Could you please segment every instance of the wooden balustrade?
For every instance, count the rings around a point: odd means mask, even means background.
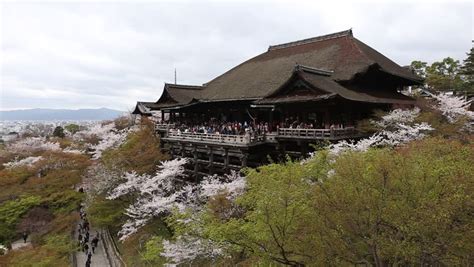
[[[326,140],[349,138],[357,134],[357,133],[354,127],[349,127],[337,129],[305,129],[283,128],[279,128],[276,133],[269,133],[266,135],[256,135],[252,134],[238,135],[216,134],[198,133],[186,133],[175,130],[173,130],[169,124],[166,128],[159,128],[166,131],[165,138],[169,139],[208,143],[215,143],[239,145],[248,145],[267,142],[276,142],[275,138],[306,139],[328,139]]]
[[[167,131],[167,130],[175,128],[176,125],[174,124],[156,124],[155,127],[156,130],[163,131]]]
[[[355,127],[347,127],[345,128],[323,129],[309,129],[287,128],[279,128],[277,132],[278,137],[296,138],[315,139],[328,139],[342,137],[350,137],[356,133]]]
[[[168,131],[166,138],[173,139],[188,140],[192,141],[207,142],[217,143],[234,144],[251,144],[260,142],[264,142],[265,138],[263,135],[248,135],[250,134],[242,135],[237,135],[217,134],[195,133],[185,133],[174,131]]]

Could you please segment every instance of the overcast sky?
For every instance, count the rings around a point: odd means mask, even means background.
[[[364,3],[351,4],[331,1],[311,1],[315,4],[291,1],[274,3],[250,1],[246,2],[206,2],[194,3],[190,2],[168,3],[164,2],[78,3],[20,3],[8,2],[1,4],[1,84],[1,97],[0,110],[31,108],[93,108],[106,107],[124,110],[130,110],[137,100],[156,101],[159,97],[165,82],[174,82],[174,68],[177,68],[178,83],[201,85],[247,59],[265,51],[271,45],[320,35],[352,28],[356,37],[401,65],[406,65],[416,59],[431,62],[449,56],[462,60],[470,48],[473,37],[473,5],[470,1],[449,3],[432,2],[410,3]]]

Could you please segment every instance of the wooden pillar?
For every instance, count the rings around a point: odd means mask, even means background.
[[[164,123],[165,121],[165,114],[164,110],[161,110],[161,123]]]
[[[185,143],[181,143],[181,156],[184,157],[185,157]]]
[[[241,166],[242,168],[247,167],[248,153],[243,153],[241,156]]]
[[[324,128],[326,128],[326,126],[330,126],[332,122],[331,121],[330,113],[327,109],[324,114]]]
[[[286,152],[286,144],[284,143],[282,143],[280,147],[282,152],[282,154],[285,158],[286,154],[285,156]]]
[[[162,140],[164,134],[160,133],[158,133],[159,139],[159,146],[161,150],[164,148],[164,143],[163,138]]]
[[[213,170],[214,160],[213,148],[211,147],[208,148],[209,160],[208,168],[209,170],[209,174],[213,174]]]
[[[197,178],[198,166],[199,168],[198,163],[198,155],[197,148],[194,144],[193,148],[193,152],[194,166],[194,174]]]
[[[228,170],[229,166],[229,159],[228,148],[224,148],[224,170]]]
[[[229,150],[226,146],[224,149],[224,170],[230,169],[229,168]]]
[[[308,147],[307,142],[301,142],[300,147],[301,145],[301,151],[302,157],[305,157],[307,155],[308,151]]]

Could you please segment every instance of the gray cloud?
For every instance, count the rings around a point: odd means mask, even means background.
[[[449,56],[462,60],[470,48],[473,31],[471,2],[437,3],[391,3],[379,4],[371,3],[343,4],[335,2],[331,4],[280,2],[274,4],[249,2],[241,3],[192,2],[188,3],[52,3],[30,4],[9,2],[2,4],[1,109],[44,107],[69,108],[92,107],[105,107],[128,109],[138,100],[156,100],[160,94],[164,83],[173,81],[174,68],[178,69],[178,83],[202,84],[247,59],[265,51],[271,45],[353,28],[355,36],[400,64],[405,65],[416,59],[431,62]]]

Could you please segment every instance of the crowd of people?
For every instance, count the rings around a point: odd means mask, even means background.
[[[87,258],[85,265],[87,267],[91,267],[91,259],[98,245],[99,239],[99,235],[98,231],[92,239],[89,232],[90,230],[90,225],[87,219],[87,215],[83,206],[81,205],[79,213],[81,219],[77,229],[78,233],[78,238],[79,246],[82,252],[84,252]]]
[[[320,125],[315,122],[303,122],[296,118],[291,117],[279,122],[275,122],[271,123],[262,121],[258,122],[254,121],[246,121],[242,122],[236,121],[230,122],[222,121],[212,118],[207,121],[200,121],[183,119],[173,122],[165,122],[170,124],[174,124],[174,126],[171,130],[180,133],[197,133],[214,134],[237,135],[243,135],[247,134],[254,135],[263,135],[267,133],[274,132],[280,128],[301,129],[315,129],[319,128],[336,129],[346,127],[342,124],[335,124],[337,123]]]
[[[183,120],[175,123],[174,122],[175,126],[173,130],[178,131],[182,133],[199,133],[214,134],[237,135],[252,134],[256,134],[260,135],[272,131],[272,127],[269,123],[263,122],[257,123],[253,122],[251,123],[246,121],[242,122],[224,122],[212,119],[208,121],[203,121],[199,122],[190,120]]]

